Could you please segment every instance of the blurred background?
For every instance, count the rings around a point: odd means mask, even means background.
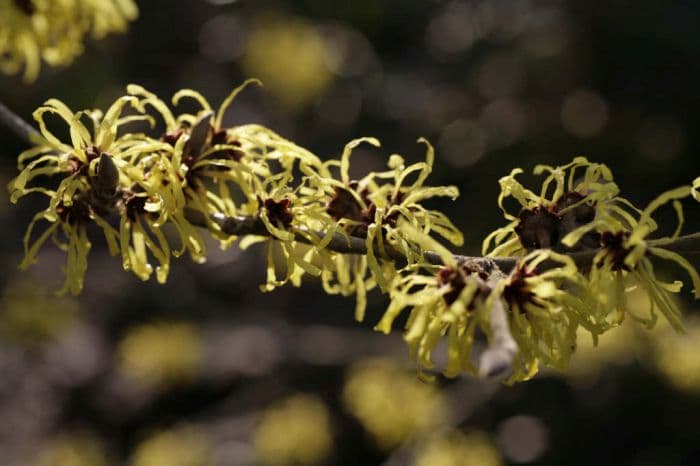
[[[262,251],[219,251],[212,243],[210,259],[204,266],[176,260],[168,284],[143,283],[124,271],[95,237],[85,291],[79,298],[56,299],[64,255],[48,246],[31,272],[18,272],[23,231],[39,205],[28,199],[10,208],[5,190],[0,190],[0,414],[0,464],[5,465],[108,466],[340,465],[493,466],[513,464],[554,465],[700,465],[700,319],[687,289],[680,297],[688,313],[687,334],[675,336],[662,321],[652,332],[630,322],[605,336],[596,350],[583,335],[570,372],[543,372],[532,381],[512,387],[470,379],[421,381],[412,369],[398,330],[388,337],[371,331],[387,302],[372,293],[366,323],[354,322],[352,299],[324,296],[319,283],[308,279],[302,289],[284,288],[265,295],[257,290],[265,275]],[[337,156],[346,141],[363,135],[381,138],[383,149],[359,153],[354,160],[364,171],[382,167],[391,153],[402,153],[410,162],[424,157],[416,138],[426,136],[438,149],[432,184],[457,184],[463,194],[456,203],[437,204],[466,232],[463,253],[479,254],[481,237],[502,224],[496,204],[498,178],[517,166],[530,170],[536,163],[561,164],[580,154],[610,165],[625,195],[643,206],[662,191],[688,182],[700,172],[700,3],[688,1],[462,0],[139,0],[140,16],[127,34],[87,43],[86,51],[69,69],[44,69],[38,82],[28,87],[17,78],[0,76],[0,99],[26,119],[46,98],[57,97],[74,109],[103,107],[123,93],[126,83],[137,82],[167,99],[180,87],[199,89],[215,105],[246,77],[261,77],[266,87],[244,92],[227,116],[227,124],[262,123],[326,158]],[[16,174],[15,159],[24,146],[0,127],[0,177],[5,183]],[[687,209],[687,232],[700,230],[698,205]]]

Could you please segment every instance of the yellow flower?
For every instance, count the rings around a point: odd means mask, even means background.
[[[298,465],[303,466],[321,465],[331,452],[333,445],[331,418],[330,412],[322,400],[312,395],[296,394],[274,404],[263,412],[254,433],[254,443],[257,456],[263,464],[274,466]]]
[[[175,117],[168,105],[153,94],[136,85],[126,87],[129,94],[139,97],[142,105],[153,107],[167,125],[161,139],[169,146],[164,152],[164,157],[168,162],[172,177],[180,180],[176,185],[185,193],[182,202],[186,202],[188,207],[198,210],[208,218],[215,230],[217,225],[209,218],[212,213],[219,212],[229,215],[248,215],[252,213],[247,203],[255,198],[253,178],[268,176],[270,172],[258,150],[260,145],[240,137],[243,132],[221,127],[224,115],[239,93],[251,83],[260,83],[256,80],[248,80],[231,92],[215,114],[207,100],[201,94],[189,89],[178,91],[171,100],[175,107],[187,98],[202,108],[196,114],[184,113]],[[234,183],[244,196],[241,205],[233,200],[228,183]],[[214,185],[218,190],[218,194],[213,190]]]
[[[161,138],[167,146],[162,153],[162,164],[168,167],[168,188],[172,187],[177,205],[201,213],[206,220],[209,231],[222,242],[222,246],[229,246],[237,237],[221,232],[221,226],[212,218],[214,214],[254,216],[265,212],[261,210],[260,198],[266,190],[286,187],[292,179],[291,174],[297,162],[304,163],[321,164],[317,157],[266,128],[259,125],[245,125],[228,128],[222,126],[225,114],[239,93],[252,83],[261,84],[252,78],[233,90],[214,114],[211,106],[201,94],[189,89],[182,90],[173,95],[172,103],[176,106],[185,99],[193,100],[201,109],[195,114],[185,113],[175,116],[168,106],[155,95],[136,85],[130,85],[127,90],[131,95],[139,97],[141,106],[152,106],[165,122],[166,130]],[[279,165],[281,169],[273,175],[270,167],[271,163]],[[203,251],[189,251],[203,258]],[[178,219],[178,224],[187,225],[183,219]],[[203,248],[203,244],[197,240],[197,246]]]
[[[685,334],[674,334],[670,332],[661,332],[654,340],[654,363],[659,372],[676,388],[695,394],[700,393],[700,359],[697,354],[700,349],[700,323],[696,320],[691,320],[687,326]]]
[[[18,161],[19,175],[9,183],[11,202],[16,203],[19,198],[31,193],[42,193],[50,198],[48,207],[36,215],[28,228],[24,238],[25,256],[20,268],[24,269],[36,262],[36,255],[43,244],[50,238],[69,254],[66,270],[66,283],[61,291],[76,294],[81,291],[91,244],[87,237],[87,224],[93,221],[102,228],[112,255],[118,253],[118,234],[105,218],[106,214],[120,202],[121,186],[126,180],[122,178],[121,159],[148,149],[148,139],[142,135],[131,135],[117,136],[119,127],[139,117],[121,116],[124,106],[136,103],[134,98],[122,97],[115,102],[104,115],[98,111],[87,111],[74,113],[60,101],[51,99],[33,113],[40,127],[41,137],[36,137],[35,146],[20,155]],[[56,114],[69,126],[70,144],[63,142],[48,129],[45,120],[46,114]],[[40,186],[30,187],[29,183],[40,177],[60,175],[62,179],[56,190]],[[42,219],[52,224],[31,244],[34,225]],[[89,131],[81,120],[85,115],[92,121],[93,131]]]
[[[83,50],[84,35],[90,34],[96,38],[101,38],[112,32],[122,32],[126,30],[129,21],[134,20],[138,15],[136,4],[131,0],[0,0],[0,11],[4,12],[0,18],[0,72],[14,74],[24,68],[24,80],[28,82],[35,80],[38,75],[42,59],[52,66],[69,65]]]
[[[392,281],[389,289],[390,303],[376,329],[388,334],[394,321],[404,309],[411,308],[404,337],[409,347],[411,357],[417,360],[419,367],[433,368],[432,353],[443,337],[447,334],[447,364],[444,370],[446,376],[453,377],[464,370],[477,373],[471,359],[475,332],[478,326],[487,335],[490,310],[496,297],[490,293],[491,270],[484,270],[479,264],[471,262],[458,263],[451,253],[427,235],[412,226],[399,224],[399,227],[424,249],[439,252],[445,266],[435,266],[425,263],[412,265],[400,270]]]
[[[212,449],[211,440],[202,429],[194,426],[181,426],[168,430],[154,433],[138,444],[131,457],[129,464],[133,466],[206,466],[212,464]]]
[[[38,454],[38,466],[105,466],[109,465],[107,452],[104,443],[93,433],[89,431],[76,431],[68,433],[63,433],[53,438],[42,448]]]
[[[248,75],[258,76],[265,82],[273,96],[288,110],[297,111],[318,99],[332,82],[333,76],[328,68],[326,58],[329,52],[327,45],[322,36],[313,25],[303,19],[291,17],[268,17],[255,20],[248,42],[247,50],[241,62]]]
[[[589,309],[597,297],[588,292],[586,278],[580,274],[571,258],[546,250],[538,250],[519,260],[509,275],[505,275],[493,266],[470,261],[458,263],[451,253],[425,234],[404,225],[405,231],[426,250],[436,251],[444,262],[443,267],[424,264],[407,267],[399,271],[389,291],[391,302],[376,328],[385,333],[390,333],[394,321],[404,309],[410,308],[405,335],[412,357],[416,358],[420,367],[433,368],[432,353],[442,339],[447,338],[447,362],[443,371],[446,376],[453,377],[464,371],[484,374],[484,369],[474,367],[472,353],[477,329],[486,336],[489,345],[506,344],[505,350],[516,353],[514,358],[502,362],[512,364],[510,382],[528,379],[535,375],[541,365],[565,369],[576,344],[576,331],[580,325],[596,337],[610,326],[605,321],[606,314],[601,316],[590,313]],[[515,343],[502,342],[494,327],[495,309],[502,304],[507,317],[507,329]],[[540,266],[546,262],[549,267],[540,271]],[[479,363],[484,365],[483,352]]]
[[[261,286],[261,290],[270,291],[276,287],[283,285],[289,281],[296,286],[300,286],[300,280],[304,273],[308,273],[314,276],[318,276],[322,273],[320,268],[313,264],[312,260],[317,254],[317,250],[300,244],[295,239],[295,233],[309,230],[302,230],[294,225],[299,223],[299,218],[295,213],[294,201],[288,196],[281,195],[277,200],[273,197],[268,197],[261,203],[260,212],[260,217],[273,238],[267,240],[267,280],[265,285]],[[275,245],[279,246],[286,262],[286,275],[281,281],[277,277],[274,256]]]
[[[577,329],[581,326],[591,333],[594,339],[608,328],[603,316],[596,316],[590,312],[591,303],[595,298],[588,293],[586,280],[578,271],[576,265],[569,257],[546,250],[538,250],[519,260],[509,275],[497,283],[491,292],[502,299],[507,307],[512,335],[518,346],[518,352],[513,362],[513,372],[509,381],[527,380],[536,374],[540,365],[557,368],[561,370],[565,369],[576,347]],[[540,272],[539,267],[546,261],[557,265]]]
[[[686,270],[693,284],[695,298],[700,297],[700,276],[695,268],[689,261],[679,254],[662,247],[674,240],[680,234],[683,222],[683,211],[679,200],[691,196],[691,186],[684,186],[664,193],[650,203],[648,207],[641,212],[638,219],[630,219],[623,222],[594,222],[593,227],[600,238],[601,249],[593,259],[593,265],[588,275],[589,283],[592,293],[598,296],[599,305],[608,311],[615,313],[615,320],[618,324],[627,314],[651,327],[656,321],[656,307],[676,330],[680,331],[682,327],[680,309],[670,297],[668,292],[679,292],[683,283],[677,280],[672,283],[661,282],[656,276],[651,258],[654,256],[674,262]],[[671,236],[657,239],[649,243],[647,237],[658,228],[651,215],[666,203],[672,203],[678,217],[678,227]],[[639,316],[629,311],[626,301],[626,291],[640,287],[649,295],[650,309],[648,317]],[[562,240],[565,245],[575,244],[581,236],[588,233],[592,228],[588,225],[571,232]]]
[[[501,466],[503,462],[500,452],[489,437],[485,433],[478,431],[473,431],[466,434],[458,431],[453,431],[445,434],[437,435],[429,439],[416,453],[415,466]]]
[[[507,226],[497,229],[486,237],[483,243],[482,252],[494,256],[524,255],[533,249],[557,247],[564,236],[582,225],[590,224],[596,220],[621,217],[625,219],[630,216],[625,209],[631,207],[627,201],[618,197],[619,190],[608,167],[602,164],[592,163],[583,157],[576,157],[574,161],[561,167],[537,166],[534,171],[536,175],[547,174],[539,194],[524,187],[515,177],[524,171],[518,168],[512,170],[511,174],[500,179],[501,192],[498,199],[498,204],[506,220],[511,221]],[[504,205],[505,200],[512,197],[519,203],[521,210],[517,216],[510,214]],[[580,236],[580,243],[569,244],[569,248],[596,246],[595,239],[588,236]],[[581,179],[576,178],[579,167],[584,169]]]
[[[46,346],[55,342],[68,333],[79,323],[80,307],[78,302],[68,297],[58,298],[48,291],[38,280],[23,277],[7,284],[0,297],[0,335],[3,340],[32,348]]]
[[[404,371],[391,361],[378,359],[363,361],[353,366],[349,372],[343,390],[342,399],[347,410],[356,417],[381,449],[386,451],[395,448],[410,439],[440,427],[447,417],[447,404],[438,389],[417,379],[414,374]]]
[[[129,329],[118,345],[119,358],[119,368],[127,376],[146,387],[161,388],[180,383],[189,381],[197,375],[203,355],[203,344],[201,334],[195,326],[184,323],[163,322],[155,324],[146,324]]]
[[[331,229],[337,225],[339,233],[364,239],[367,251],[366,257],[350,260],[334,255],[335,267],[325,269],[323,275],[324,287],[328,293],[357,294],[356,318],[362,321],[366,300],[366,292],[377,286],[383,291],[387,290],[396,272],[393,262],[381,259],[390,256],[389,249],[401,252],[411,264],[420,260],[423,249],[399,224],[403,223],[426,234],[437,233],[456,245],[463,244],[463,235],[443,213],[425,208],[422,204],[426,199],[443,196],[454,199],[459,195],[455,186],[435,187],[423,186],[432,169],[434,158],[434,149],[425,139],[419,139],[427,148],[425,161],[406,166],[402,157],[395,154],[389,158],[387,171],[370,173],[359,180],[351,180],[349,173],[351,153],[360,143],[368,143],[378,148],[380,142],[373,138],[360,138],[352,141],[346,145],[340,159],[327,161],[320,167],[307,167],[308,189],[325,204],[325,212],[332,218]],[[331,170],[337,168],[339,172],[338,177],[334,176]]]

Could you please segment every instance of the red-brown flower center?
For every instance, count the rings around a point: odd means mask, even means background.
[[[287,198],[283,198],[279,202],[272,199],[266,199],[264,202],[264,207],[271,222],[276,225],[285,228],[285,229],[291,226],[293,219],[293,214],[291,208],[291,200]]]

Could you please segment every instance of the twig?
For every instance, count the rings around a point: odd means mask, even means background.
[[[271,236],[261,220],[257,217],[230,217],[217,213],[212,216],[212,220],[217,223],[224,233],[234,236],[250,235]],[[28,145],[33,145],[35,141],[40,140],[41,136],[35,128],[0,102],[0,122]],[[455,259],[460,263],[470,262],[480,265],[487,273],[497,269],[505,273],[509,273],[518,261],[518,257],[473,257],[454,254]],[[340,253],[364,255],[368,252],[364,238],[343,235],[337,232],[328,244],[327,249]],[[700,233],[696,233],[679,237],[671,242],[660,245],[669,250],[687,255],[700,255]],[[579,266],[589,267],[598,249],[567,253]],[[207,221],[202,213],[188,208],[186,214],[189,221],[193,224],[204,228],[208,227]],[[406,257],[402,252],[385,245],[386,259],[401,263],[406,263]],[[436,252],[426,251],[423,258],[429,263],[435,265],[443,265],[441,257]],[[560,265],[555,262],[544,262],[539,266],[543,270]],[[309,244],[309,239],[302,235],[296,235],[296,241]],[[324,232],[316,232],[316,236],[323,237]],[[648,245],[655,246],[653,239]]]
[[[33,145],[33,141],[41,137],[37,131],[37,130],[20,117],[13,112],[0,101],[0,123],[28,145]]]
[[[260,218],[249,216],[231,217],[218,213],[212,216],[212,220],[221,228],[222,232],[234,236],[252,235],[265,236],[271,236]],[[670,242],[659,240],[649,240],[649,246],[661,246],[666,249],[687,255],[698,255],[700,251],[700,233],[695,233],[681,236]],[[341,253],[363,255],[367,254],[366,239],[354,236],[346,236],[336,232],[326,249]],[[459,255],[455,254],[455,258],[459,263],[470,262],[480,265],[488,272],[498,268],[504,273],[510,272],[518,261],[518,257],[479,257]],[[599,249],[588,250],[566,253],[578,265],[582,267],[590,267],[592,261]],[[201,212],[189,209],[186,213],[187,219],[196,226],[207,227],[206,217]],[[396,249],[384,246],[389,260],[400,263],[406,263],[406,256]],[[429,251],[424,254],[425,261],[434,265],[443,265],[441,257],[436,253]],[[541,263],[540,269],[543,270],[562,265],[556,261]],[[303,235],[296,235],[296,240],[303,243],[310,244],[308,238]],[[316,232],[316,236],[323,237],[323,232]]]
[[[503,376],[510,370],[513,359],[518,351],[518,347],[510,331],[509,323],[504,304],[500,298],[495,301],[489,317],[489,322],[491,329],[491,340],[487,349],[485,349],[479,358],[479,376],[486,378],[498,378]]]
[[[224,233],[234,236],[252,235],[265,236],[271,236],[260,218],[249,216],[230,217],[216,212],[211,218],[221,229]],[[364,238],[336,233],[328,244],[327,249],[336,252],[347,254],[367,255],[366,243]],[[497,268],[505,272],[511,271],[518,258],[504,257],[474,257],[455,255],[454,257],[460,262],[472,261],[482,266],[487,272]],[[207,227],[207,222],[202,212],[190,209],[186,209],[186,216],[189,222],[196,226]],[[386,259],[392,260],[398,263],[407,263],[407,258],[403,253],[385,244]],[[442,265],[443,261],[437,253],[429,251],[424,254],[425,261],[434,265]],[[295,239],[300,243],[311,244],[308,238],[304,235],[296,235]],[[315,232],[316,237],[324,237],[324,232]]]

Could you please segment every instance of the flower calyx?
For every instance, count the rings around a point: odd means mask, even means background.
[[[612,271],[631,271],[630,267],[625,261],[628,255],[631,251],[631,248],[625,246],[626,243],[631,233],[624,231],[618,232],[603,232],[600,236],[600,243],[602,248],[605,252],[604,256],[594,265],[601,267],[607,264]]]
[[[513,270],[508,278],[508,281],[503,290],[503,298],[511,309],[525,309],[527,304],[540,307],[536,299],[536,295],[526,280],[539,274],[536,270],[528,269],[520,262]]]
[[[467,309],[475,307],[473,301],[478,298],[485,298],[490,294],[491,288],[486,284],[489,277],[487,272],[477,264],[468,261],[461,263],[456,267],[450,266],[444,266],[438,271],[437,276],[439,286],[444,287],[449,287],[449,290],[442,296],[446,304],[449,306],[456,302],[467,284],[469,280],[476,280],[477,286],[476,292],[472,300]]]
[[[263,207],[266,211],[267,216],[272,224],[285,229],[289,229],[294,219],[294,216],[291,208],[292,204],[291,199],[285,197],[278,201],[271,198],[266,199],[262,201]]]
[[[93,211],[90,202],[82,197],[76,197],[69,206],[62,202],[56,207],[56,213],[61,222],[72,226],[81,225],[87,225],[90,221],[93,215]]]
[[[596,207],[586,202],[586,196],[576,191],[570,191],[565,193],[554,203],[548,206],[540,205],[530,208],[523,208],[518,217],[518,223],[514,229],[521,243],[527,250],[544,249],[562,249],[577,250],[583,248],[594,248],[598,246],[598,236],[594,233],[587,234],[576,244],[569,248],[561,244],[561,239],[574,230],[594,220],[596,213]]]

